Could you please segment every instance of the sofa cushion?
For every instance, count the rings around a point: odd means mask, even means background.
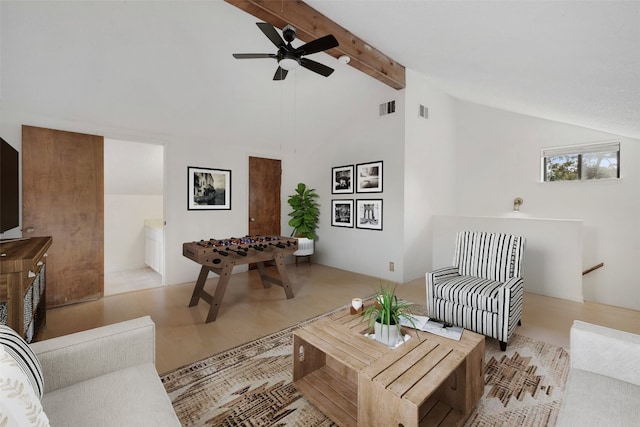
[[[456,277],[445,279],[434,286],[434,298],[446,300],[460,305],[494,313],[498,312],[498,295],[500,286],[504,283],[491,280],[468,276],[456,276]]]
[[[43,410],[40,399],[35,393],[26,375],[12,355],[7,352],[4,345],[0,344],[0,426],[24,426],[47,427],[50,425],[47,417]]]
[[[146,363],[117,371],[71,385],[45,394],[42,400],[45,409],[52,425],[72,427],[98,426],[102,427],[143,426],[155,427],[180,425],[153,363]]]
[[[4,345],[6,352],[15,359],[18,365],[23,371],[28,379],[31,386],[36,396],[41,400],[44,389],[42,369],[38,359],[33,351],[17,332],[5,325],[0,325],[0,345]]]
[[[611,377],[640,386],[640,335],[630,333],[601,326],[575,320],[571,332],[571,367]]]
[[[623,426],[637,426],[640,419],[640,387],[609,377],[577,369],[572,368],[569,375],[561,412],[556,427],[578,426],[582,427]]]

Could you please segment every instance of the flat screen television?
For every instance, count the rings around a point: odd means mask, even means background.
[[[19,226],[19,160],[18,151],[16,150],[2,138],[0,138],[0,234],[8,230]]]

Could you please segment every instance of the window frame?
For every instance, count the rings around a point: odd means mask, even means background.
[[[604,142],[559,147],[545,148],[541,150],[541,182],[566,182],[620,179],[621,173],[620,163],[621,159],[620,141],[608,141]],[[587,178],[583,177],[583,155],[585,154],[604,153],[616,152],[616,173],[614,177],[600,178]],[[560,156],[577,156],[577,179],[568,179],[552,180],[548,179],[547,166],[550,158]]]

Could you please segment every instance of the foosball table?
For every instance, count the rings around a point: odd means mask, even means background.
[[[269,288],[272,283],[283,287],[287,299],[292,299],[294,295],[287,273],[284,258],[297,250],[298,246],[298,239],[279,236],[247,236],[239,238],[201,240],[197,242],[188,242],[183,244],[183,255],[202,266],[188,307],[196,306],[201,298],[211,305],[205,323],[215,321],[234,266],[255,263],[257,266],[262,283],[265,288]],[[204,286],[210,271],[220,276],[213,296],[204,290]],[[271,276],[266,273],[265,262],[273,261],[281,278]]]

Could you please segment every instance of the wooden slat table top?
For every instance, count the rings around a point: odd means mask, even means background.
[[[323,328],[333,334],[339,334],[344,337],[348,337],[349,342],[353,342],[353,332],[359,336],[363,337],[364,329],[361,332],[359,329],[362,325],[355,327],[349,328],[350,324],[339,324],[329,321],[322,325]],[[380,347],[378,343],[368,337],[367,339],[358,339],[357,344],[360,349],[375,357],[376,359],[382,356],[386,351],[386,349]],[[345,330],[351,331],[347,334],[343,334]]]
[[[369,363],[362,360],[362,355],[357,346],[352,345],[346,348],[340,345],[336,346],[336,340],[339,344],[340,341],[334,337],[328,338],[328,334],[320,335],[316,335],[317,329],[309,328],[309,325],[294,331],[294,334],[324,353],[339,360],[347,366],[352,369],[359,371],[366,367]]]

